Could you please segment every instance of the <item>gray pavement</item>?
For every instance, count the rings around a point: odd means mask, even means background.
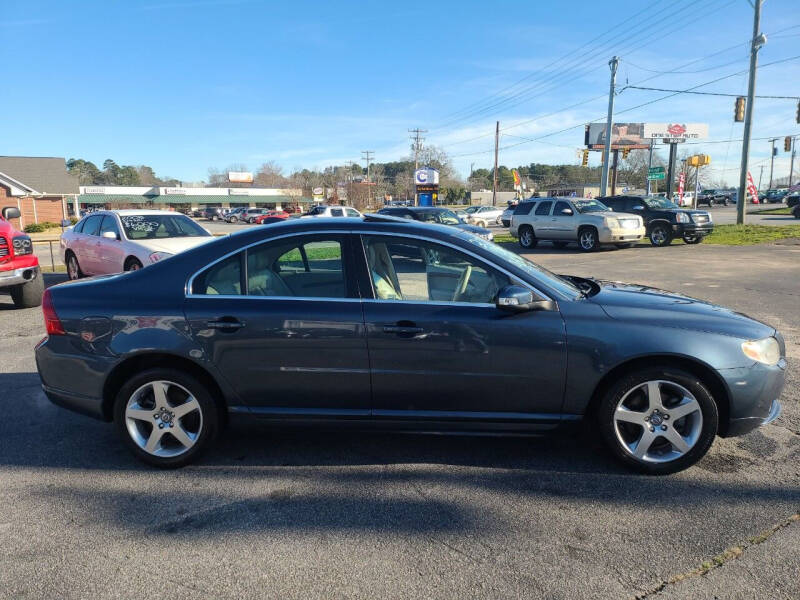
[[[751,247],[685,246],[602,251],[588,256],[575,250],[553,251],[544,244],[530,257],[555,271],[656,285],[731,306],[777,326],[786,336],[790,367],[782,418],[745,437],[719,440],[697,466],[670,477],[644,477],[622,470],[595,441],[579,437],[531,438],[478,438],[305,431],[275,432],[255,427],[228,431],[199,464],[179,471],[156,471],[138,464],[123,448],[112,427],[51,406],[40,391],[31,349],[44,333],[39,309],[13,311],[7,296],[0,297],[0,403],[4,410],[0,429],[0,596],[35,598],[135,597],[416,598],[514,597],[537,598],[797,598],[800,594],[797,572],[800,524],[790,519],[800,511],[800,378],[794,365],[800,360],[800,246],[789,244]],[[702,575],[697,571],[705,562],[712,567]],[[48,283],[64,278],[47,275]]]

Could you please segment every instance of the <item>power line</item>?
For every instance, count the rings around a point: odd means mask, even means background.
[[[687,91],[661,88],[645,87],[631,85],[627,85],[622,89],[632,89],[665,92],[673,92],[690,94],[714,96],[735,97],[740,97],[742,94],[736,94],[712,92],[707,92]],[[770,99],[779,99],[800,100],[800,97],[796,96],[785,96],[763,95],[756,95],[755,98]]]

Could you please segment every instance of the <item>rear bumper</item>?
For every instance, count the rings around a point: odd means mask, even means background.
[[[50,387],[46,385],[42,384],[42,388],[48,399],[56,405],[103,421],[107,420],[103,412],[103,402],[102,398],[96,398],[82,395]]]

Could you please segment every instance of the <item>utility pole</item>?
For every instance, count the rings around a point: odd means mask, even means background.
[[[790,188],[793,183],[793,177],[794,161],[796,152],[797,136],[793,136],[792,138],[791,153],[790,165],[789,182],[788,184]]]
[[[754,11],[753,31],[751,39],[751,49],[747,100],[744,127],[737,207],[737,224],[745,224],[745,209],[747,194],[747,179],[751,130],[755,93],[758,51],[766,42],[766,37],[759,32],[761,11],[763,0],[752,0]]]
[[[619,150],[615,149],[613,152],[612,174],[611,181],[611,194],[612,196],[616,194],[616,189],[618,166],[618,160]]]
[[[374,155],[374,151],[362,151],[362,159],[366,160],[367,166],[367,174],[366,178],[367,182],[368,197],[368,201],[367,206],[371,206],[371,199],[370,176],[370,163]]]
[[[654,143],[652,138],[650,142],[648,161],[648,167],[647,190],[647,195],[651,195],[651,181],[649,178],[649,172],[652,167],[653,147]]]
[[[611,74],[608,109],[605,133],[605,145],[603,157],[603,164],[601,178],[600,196],[605,196],[607,191],[609,163],[610,155],[613,120],[614,99],[615,91],[615,83],[618,64],[618,57],[614,56],[609,62]]]
[[[499,120],[496,123],[495,145],[494,160],[493,185],[492,205],[496,206],[497,185],[498,179],[498,162],[499,140]]]
[[[407,131],[415,135],[410,136],[413,141],[412,147],[414,151],[415,165],[415,172],[419,167],[419,153],[422,147],[422,143],[425,138],[420,136],[423,133],[427,133],[427,130],[416,128],[410,129]],[[416,185],[414,185],[414,206],[418,205],[418,199],[416,191]],[[412,183],[416,183],[413,175],[412,177]]]
[[[758,183],[757,192],[761,192],[761,187],[763,175],[764,165],[761,165],[760,168],[759,182]]]
[[[676,152],[677,143],[669,143],[670,150],[669,153],[667,179],[667,200],[672,200],[674,189],[674,181],[676,158],[677,150]]]
[[[780,138],[773,138],[769,140],[771,144],[771,157],[770,168],[769,189],[773,189],[773,181],[774,159],[776,153],[775,142]]]

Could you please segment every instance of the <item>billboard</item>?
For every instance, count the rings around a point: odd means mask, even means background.
[[[706,139],[708,136],[708,124],[700,123],[643,123],[644,130],[643,137],[648,141],[652,139],[669,141],[680,142],[690,139]]]
[[[644,123],[612,123],[611,148],[648,149],[650,146],[649,140],[644,139]],[[591,149],[603,149],[605,145],[606,135],[606,123],[591,123],[586,127],[585,138],[585,145]]]
[[[439,185],[439,174],[438,170],[427,167],[418,169],[414,173],[416,185]]]
[[[252,172],[228,172],[228,181],[232,183],[253,183],[254,179]]]

